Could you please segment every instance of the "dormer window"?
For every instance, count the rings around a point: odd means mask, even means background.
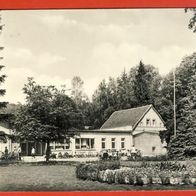
[[[150,119],[146,119],[146,126],[150,126]]]

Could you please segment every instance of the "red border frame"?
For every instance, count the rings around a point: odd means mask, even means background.
[[[64,9],[62,8],[71,9],[78,9],[85,8],[83,9],[96,8],[181,8],[196,7],[196,1],[194,0],[0,0],[0,9]]]
[[[87,9],[98,8],[102,9],[111,8],[152,8],[181,8],[196,7],[196,0],[0,0],[0,9],[5,10],[29,9]],[[183,196],[185,195],[192,196],[196,195],[196,190],[191,191],[185,190],[187,191],[130,191],[108,192],[50,192],[0,192],[0,196],[9,196],[7,195],[16,196],[48,196],[55,195],[60,196],[64,195],[71,196],[81,196],[79,195],[88,196],[98,196],[101,194],[108,196],[127,196],[131,195],[136,196]]]

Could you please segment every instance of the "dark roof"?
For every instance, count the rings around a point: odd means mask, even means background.
[[[153,105],[148,105],[144,106],[135,108],[128,109],[116,111],[113,113],[112,114],[106,122],[102,125],[101,129],[108,129],[121,127],[128,126],[132,126],[134,130],[134,128],[137,124],[142,118],[149,110],[152,106]]]

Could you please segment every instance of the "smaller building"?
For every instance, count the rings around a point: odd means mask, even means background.
[[[7,141],[6,142],[2,141],[0,141],[0,156],[1,156],[3,152],[4,154],[5,148],[6,146],[7,148],[9,153],[13,151],[15,146],[17,149],[19,145],[19,144],[12,141],[11,139],[7,138],[6,139]],[[6,123],[0,123],[0,131],[4,132],[6,135],[11,135],[12,133],[12,131]]]

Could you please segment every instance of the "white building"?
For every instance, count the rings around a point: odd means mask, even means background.
[[[103,124],[101,128],[96,130],[84,130],[80,131],[79,136],[72,138],[70,144],[65,144],[55,143],[51,144],[52,151],[56,153],[61,152],[67,152],[71,154],[96,154],[105,149],[126,150],[131,149],[132,146],[141,151],[142,155],[150,156],[163,154],[166,152],[164,146],[166,144],[162,144],[159,136],[159,132],[166,130],[163,119],[161,117],[152,105],[145,106],[129,109],[117,111],[112,114],[107,121]]]

